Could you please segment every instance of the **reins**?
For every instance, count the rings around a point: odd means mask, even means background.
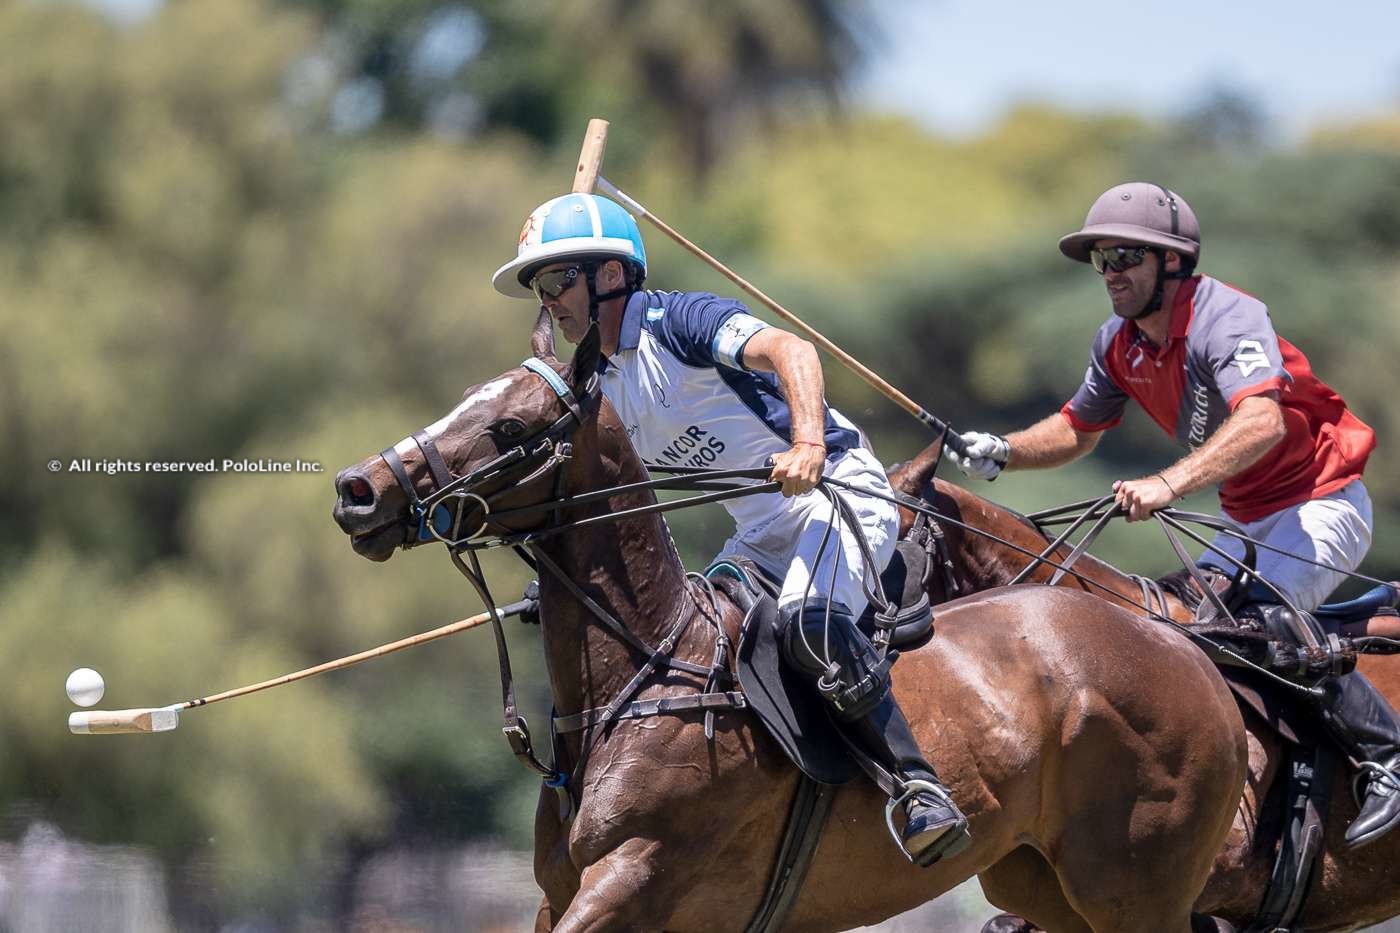
[[[562,465],[572,457],[571,434],[591,416],[602,395],[595,375],[578,396],[549,365],[531,358],[522,365],[548,382],[567,412],[543,430],[462,476],[454,476],[426,431],[409,436],[423,453],[435,487],[420,497],[393,446],[382,455],[409,499],[410,520],[402,547],[436,539],[446,545],[454,565],[475,588],[490,612],[502,681],[503,733],[517,758],[559,792],[563,815],[573,811],[569,780],[611,725],[624,719],[704,709],[706,737],[712,737],[715,710],[745,708],[745,696],[732,687],[733,676],[726,666],[729,644],[711,585],[695,574],[687,574],[687,597],[659,644],[651,647],[581,589],[539,544],[545,539],[594,525],[778,491],[780,484],[767,480],[771,467],[724,470],[645,464],[647,471],[666,475],[576,494],[564,494]],[[527,721],[519,712],[503,627],[476,552],[508,546],[538,573],[549,573],[604,627],[641,660],[632,678],[607,705],[551,718],[552,765],[544,764],[534,750]],[[821,477],[817,488],[832,504],[834,519],[822,542],[823,552],[841,523],[860,524],[838,490],[883,499],[931,519],[931,526],[943,522],[982,536],[1031,559],[1011,582],[1022,583],[1040,564],[1054,568],[1051,585],[1067,576],[1141,610],[1150,621],[1168,624],[1196,644],[1216,663],[1248,668],[1290,690],[1317,697],[1321,688],[1291,682],[1226,646],[1168,617],[1164,596],[1140,579],[1142,603],[1073,569],[1111,519],[1124,515],[1110,495],[1038,512],[1028,517],[1049,545],[1038,553],[938,511],[931,503],[893,490],[888,494],[857,488],[835,478]],[[1210,544],[1183,523],[1199,524],[1238,538],[1246,545],[1246,563],[1225,554],[1237,567],[1236,582],[1246,573],[1259,581],[1252,568],[1255,547],[1288,553],[1252,539],[1213,516],[1164,508],[1153,514],[1199,589],[1223,618],[1235,618],[1189,558],[1180,534],[1209,548]],[[709,667],[672,657],[696,614],[703,615],[715,630],[714,657]],[[658,491],[695,493],[686,497],[565,521],[564,511],[633,493]],[[634,702],[647,680],[663,668],[706,677],[702,691]],[[493,510],[492,499],[553,473],[554,495],[537,503]],[[858,533],[865,573],[865,593],[881,618],[896,611],[885,597],[867,540]],[[562,768],[561,733],[589,732],[578,759],[567,773]],[[515,532],[502,522],[545,513],[552,518],[540,527]],[[1051,556],[1088,522],[1089,529],[1061,562]],[[876,648],[884,656],[890,631],[876,624]],[[709,613],[696,596],[697,585],[710,595]],[[1063,523],[1069,526],[1052,540],[1044,528]],[[462,527],[473,508],[482,514],[471,528]],[[478,492],[487,482],[499,484],[490,492]],[[492,523],[507,532],[485,534]],[[1261,582],[1283,601],[1282,594],[1265,580]],[[1351,573],[1350,577],[1382,583],[1364,575]],[[1150,605],[1155,593],[1162,611]]]
[[[1155,582],[1136,577],[1143,593],[1140,602],[1076,570],[1074,566],[1108,522],[1125,514],[1113,503],[1113,495],[1072,503],[1026,516],[1038,528],[1067,522],[1070,526],[1039,553],[939,511],[928,502],[893,490],[888,494],[854,488],[839,480],[823,476],[817,488],[830,486],[882,499],[988,539],[1031,559],[1011,582],[1023,582],[1040,564],[1053,568],[1052,584],[1068,575],[1084,586],[1133,606],[1152,621],[1172,626],[1202,649],[1217,663],[1247,668],[1292,691],[1316,697],[1320,689],[1286,679],[1223,644],[1173,620],[1167,613],[1165,600]],[[704,494],[585,519],[566,525],[544,528],[469,546],[496,547],[536,541],[587,524],[594,524],[647,513],[670,511],[776,489],[776,483],[734,485],[736,479],[765,479],[771,471],[767,468],[716,471],[699,468],[648,466],[650,470],[674,475],[591,492],[564,500],[573,503],[592,502],[632,490],[712,490]],[[1252,538],[1215,516],[1177,509],[1163,509],[1153,513],[1176,554],[1206,600],[1210,601],[1223,620],[1234,620],[1234,615],[1204,578],[1179,539],[1182,535],[1208,549],[1211,543],[1185,525],[1189,522],[1239,538],[1247,549],[1244,561],[1225,555],[1236,567],[1235,581],[1247,576],[1259,581],[1283,603],[1287,599],[1271,583],[1258,577],[1252,568],[1256,546],[1283,554],[1290,553]],[[1062,561],[1050,557],[1079,528],[1092,521],[1088,532]],[[1358,647],[1388,645],[1391,640],[1373,637],[1357,642]],[[539,503],[512,512],[542,511],[550,503]],[[1352,577],[1374,583],[1385,583],[1360,573],[1347,573]],[[1326,566],[1302,557],[1297,559]]]
[[[1247,549],[1261,548],[1286,557],[1324,569],[1336,571],[1350,578],[1376,585],[1391,585],[1391,581],[1382,580],[1354,571],[1341,571],[1334,567],[1253,538],[1239,530],[1236,526],[1215,516],[1192,511],[1166,508],[1154,513],[1178,520],[1183,520],[1219,531],[1242,542]],[[1074,513],[1103,501],[1102,499],[1085,499],[1029,514],[1025,517],[1038,527],[1063,523],[1066,513]],[[1202,544],[1210,547],[1208,542],[1197,539]]]

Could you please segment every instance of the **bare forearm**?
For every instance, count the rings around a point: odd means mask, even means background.
[[[1285,429],[1281,408],[1272,398],[1261,396],[1244,400],[1206,443],[1159,474],[1180,497],[1219,484],[1254,465],[1284,437]]]
[[[754,335],[744,348],[744,363],[748,368],[775,373],[780,392],[789,405],[793,440],[819,444],[824,442],[825,430],[824,403],[824,378],[820,359],[814,345],[803,338],[770,327]]]
[[[778,356],[775,368],[780,390],[790,409],[793,440],[824,443],[824,377],[817,351],[813,345],[804,340],[797,340],[798,346]]]
[[[1012,433],[1006,437],[1011,449],[1007,470],[1052,468],[1073,461],[1092,450],[1097,444],[1100,433],[1085,433],[1077,431],[1061,414],[1055,413],[1026,429]]]

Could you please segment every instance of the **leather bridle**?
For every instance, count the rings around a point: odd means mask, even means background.
[[[423,455],[434,485],[429,494],[420,497],[394,444],[380,454],[408,498],[409,517],[401,547],[408,548],[436,539],[452,548],[461,547],[484,531],[492,514],[491,504],[502,493],[527,485],[554,472],[557,492],[564,473],[556,469],[571,457],[571,435],[581,425],[597,403],[600,393],[596,374],[590,378],[581,396],[575,392],[549,364],[532,357],[520,364],[546,381],[567,409],[563,416],[503,453],[459,477],[448,468],[432,436],[420,429],[404,440],[412,440]],[[463,528],[464,519],[479,509],[481,518],[472,527]],[[492,492],[480,492],[484,485],[498,483]]]

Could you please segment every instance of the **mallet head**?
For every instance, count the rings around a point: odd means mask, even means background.
[[[179,709],[174,707],[104,711],[99,710],[74,712],[69,715],[69,729],[72,734],[109,734],[161,732],[175,730],[179,721]]]

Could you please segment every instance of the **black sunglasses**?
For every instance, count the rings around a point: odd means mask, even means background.
[[[1134,247],[1120,246],[1090,249],[1089,257],[1095,271],[1102,275],[1107,271],[1120,272],[1140,265],[1152,248],[1145,246]]]
[[[579,264],[562,269],[541,272],[534,276],[529,283],[540,302],[544,302],[546,296],[557,299],[577,282],[584,267]]]

